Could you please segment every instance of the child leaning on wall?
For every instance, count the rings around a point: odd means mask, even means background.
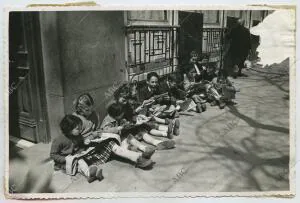
[[[75,102],[75,106],[76,112],[72,113],[80,118],[84,124],[82,130],[85,145],[94,146],[96,151],[91,158],[98,163],[106,163],[111,156],[111,154],[125,158],[135,162],[137,167],[141,168],[145,168],[151,165],[152,161],[148,159],[146,153],[146,158],[140,154],[130,151],[121,146],[120,147],[121,141],[118,131],[104,131],[100,124],[97,123],[98,119],[95,119],[99,116],[92,116],[97,115],[94,110],[94,101],[90,94],[86,93],[81,95],[77,98],[77,102]],[[104,118],[102,124],[106,122]]]
[[[159,84],[159,77],[157,73],[155,72],[151,72],[147,74],[146,86],[142,87],[139,93],[137,98],[138,98],[139,103],[144,105],[144,107],[147,106],[147,110],[158,117],[163,118],[171,118],[178,117],[178,115],[175,107],[176,103],[172,101],[168,93],[161,88]]]
[[[174,134],[179,135],[179,120],[175,117],[179,116],[175,107],[176,101],[172,100],[167,91],[163,92],[158,82],[160,78],[156,72],[151,72],[147,74],[147,85],[141,88],[137,97],[139,106],[136,108],[136,112],[140,114],[143,112],[145,116],[151,117],[152,120],[160,124],[168,125],[173,124],[178,131]],[[168,134],[171,136],[173,134]]]
[[[205,72],[206,68],[204,64],[205,61],[207,61],[207,56],[202,56],[200,57],[198,53],[196,51],[192,51],[190,54],[190,59],[189,63],[182,67],[181,69],[183,81],[183,87],[186,92],[187,98],[188,98],[192,99],[195,104],[196,108],[196,112],[200,113],[206,111],[206,102],[202,95],[205,93],[205,88],[203,84],[202,85],[203,73]],[[200,58],[202,58],[202,62],[201,63]]]
[[[93,152],[86,158],[97,164],[103,164],[107,162],[111,156],[113,148],[113,146],[120,144],[120,137],[118,134],[108,133],[102,133],[100,130],[100,124],[99,115],[94,109],[94,100],[89,93],[84,93],[77,98],[74,102],[75,113],[74,111],[73,115],[77,117],[81,120],[82,124],[81,133],[85,145],[94,147]]]
[[[83,143],[83,140],[81,134],[82,122],[78,117],[71,115],[66,115],[60,123],[60,127],[63,134],[54,139],[51,146],[50,156],[54,162],[54,169],[57,170],[65,170],[73,166],[68,166],[68,158],[75,156],[80,153],[83,153],[86,148]],[[103,178],[102,173],[102,169],[97,166],[93,164],[88,160],[86,160],[84,156],[80,157],[78,155],[78,159],[76,161],[76,167],[75,165],[73,176],[78,171],[86,177],[88,182],[92,182],[97,179],[102,180]]]

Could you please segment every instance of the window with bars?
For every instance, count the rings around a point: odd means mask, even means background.
[[[178,36],[178,27],[172,26],[174,22],[174,11],[158,10],[146,10],[142,11],[127,11],[126,14],[127,18],[126,29],[127,48],[126,53],[126,63],[130,80],[135,79],[139,81],[145,79],[145,75],[149,72],[154,71],[161,75],[167,74],[173,71],[176,64],[177,52],[177,45],[176,41]]]
[[[176,41],[178,36],[178,28],[175,26],[130,26],[126,28],[127,44],[127,66],[129,70],[129,77],[131,78],[138,75],[141,75],[146,72],[155,71],[162,75],[174,71],[174,61],[177,57],[177,45]],[[143,80],[145,77],[139,77],[138,80]]]
[[[209,61],[212,62],[216,62],[220,60],[221,44],[222,33],[223,29],[221,28],[203,28],[202,34],[203,32],[202,47],[202,54],[208,55],[209,57]]]

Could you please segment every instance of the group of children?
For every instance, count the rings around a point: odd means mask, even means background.
[[[204,57],[201,62],[199,60],[199,56],[196,51],[192,51],[191,54],[190,63],[182,68],[183,80],[183,87],[182,89],[186,91],[186,96],[192,99],[196,106],[195,110],[200,113],[206,110],[206,102],[208,102],[213,106],[218,105],[221,110],[228,104],[235,104],[232,99],[235,99],[235,95],[238,90],[235,88],[229,78],[224,76],[224,74],[220,74],[217,76],[216,72],[215,67],[210,65],[206,65],[208,59]]]
[[[100,123],[99,115],[94,109],[94,101],[90,94],[86,93],[79,96],[74,103],[74,113],[66,116],[60,121],[60,127],[63,135],[53,140],[50,156],[54,161],[54,166],[56,170],[63,170],[70,175],[74,175],[78,172],[85,176],[89,182],[103,179],[101,164],[106,163],[112,156],[118,156],[130,160],[139,168],[146,169],[152,167],[154,163],[151,158],[156,150],[163,150],[175,148],[174,136],[179,136],[180,123],[178,119],[180,111],[185,111],[194,110],[200,113],[206,110],[206,101],[209,100],[213,103],[218,104],[220,108],[224,108],[224,104],[230,102],[234,94],[234,89],[231,83],[227,79],[222,82],[216,78],[213,71],[201,65],[197,64],[197,54],[192,52],[191,56],[191,66],[184,71],[183,83],[179,84],[175,75],[170,75],[164,83],[159,84],[159,77],[157,73],[152,72],[147,75],[147,85],[142,88],[138,91],[137,84],[132,83],[121,86],[114,94],[114,100],[107,108],[107,115]],[[225,94],[226,91],[233,94]]]

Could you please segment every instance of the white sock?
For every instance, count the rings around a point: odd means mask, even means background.
[[[86,162],[82,159],[79,159],[78,162],[78,171],[84,175],[84,176],[89,177],[90,175],[89,171],[89,167]]]
[[[137,162],[138,159],[142,154],[143,153],[131,151],[125,148],[121,147],[116,144],[116,145],[113,146],[112,150],[114,153],[115,154],[121,157],[126,158],[134,162]]]
[[[154,138],[147,134],[146,134],[144,135],[143,136],[144,141],[152,145],[156,146],[163,141]]]

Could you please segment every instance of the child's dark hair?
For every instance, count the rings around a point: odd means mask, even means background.
[[[114,93],[114,97],[116,100],[121,97],[127,98],[130,94],[130,89],[128,84],[125,84],[123,85],[117,89]]]
[[[199,53],[195,50],[192,50],[190,53],[190,57],[194,57],[195,56],[199,57]]]
[[[107,108],[108,115],[114,118],[118,117],[119,116],[123,113],[123,110],[121,105],[117,103],[111,103],[113,104],[109,105],[108,110]]]
[[[82,104],[86,104],[84,105],[90,106],[94,105],[94,101],[92,97],[89,93],[83,93],[85,94],[81,94],[76,100],[74,104],[76,109],[77,107],[78,109],[78,105],[81,103]]]
[[[159,80],[159,75],[155,72],[151,72],[147,74],[147,80],[149,81],[153,76],[158,78]]]
[[[79,125],[82,125],[82,123],[81,119],[76,116],[72,115],[67,115],[61,120],[60,124],[60,128],[62,132],[66,137],[70,138],[72,135],[71,136],[71,131]]]
[[[177,82],[177,78],[175,74],[171,74],[167,76],[167,80],[170,82]]]

